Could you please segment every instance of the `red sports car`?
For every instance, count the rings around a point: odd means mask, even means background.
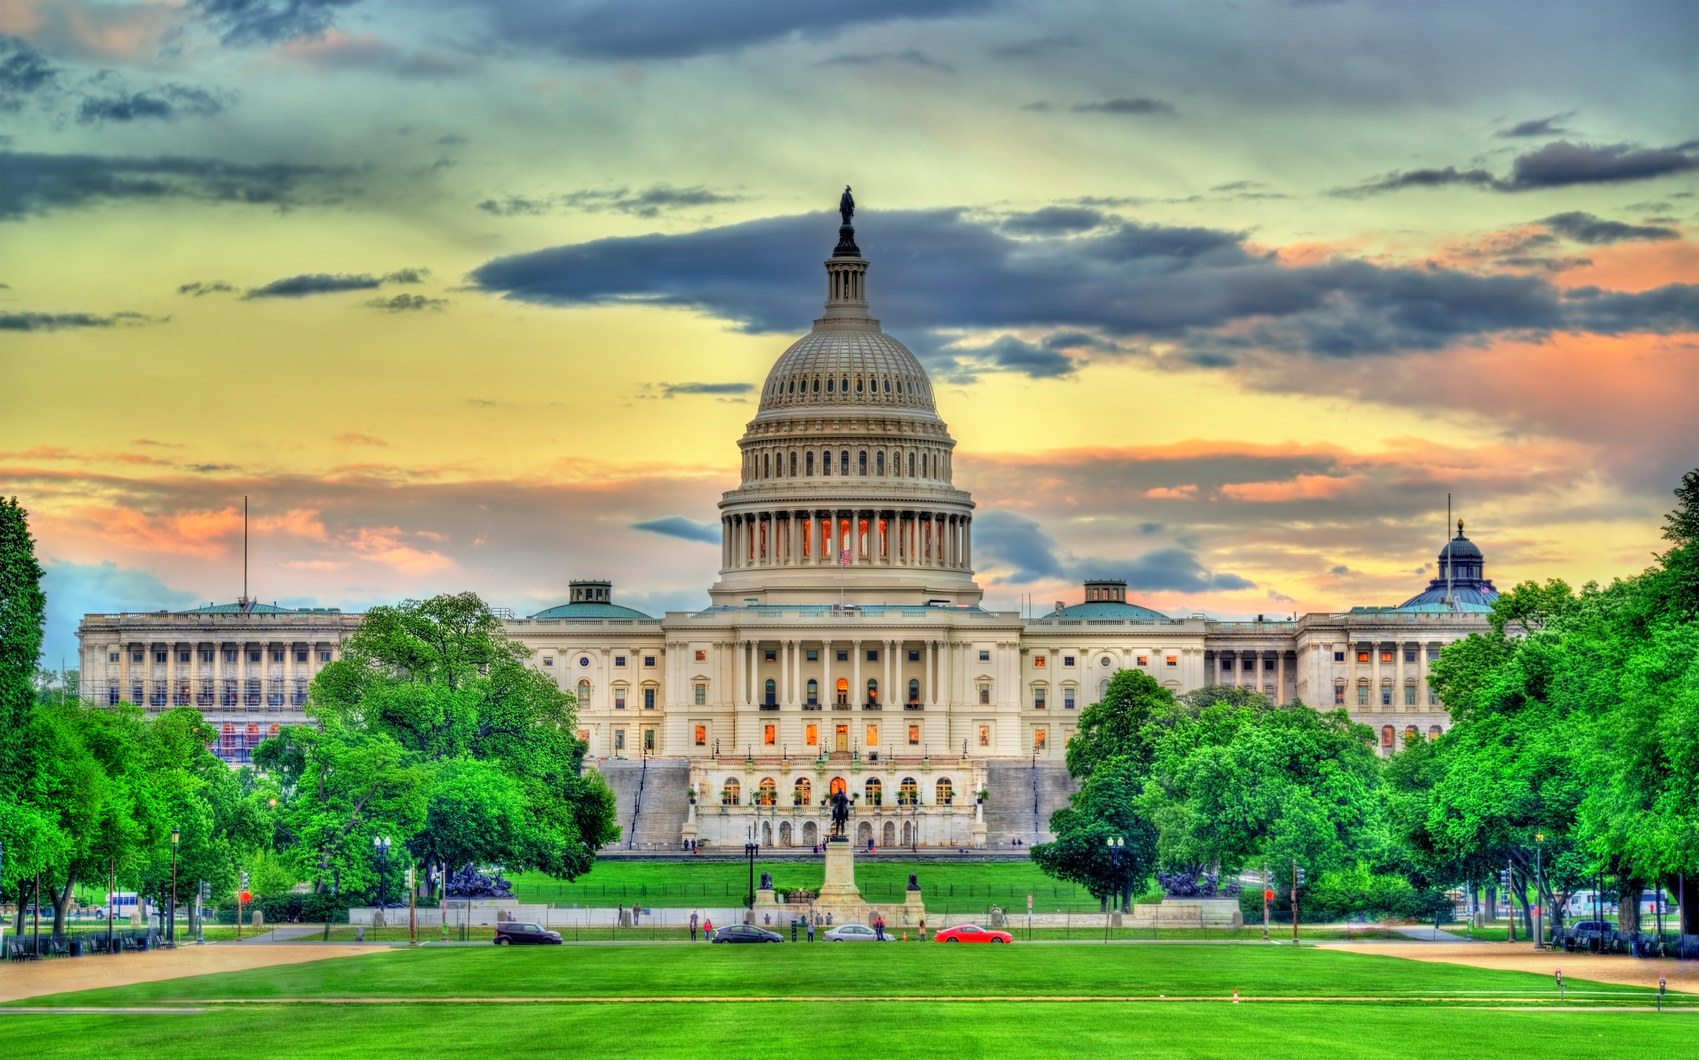
[[[954,943],[962,942],[971,943],[991,943],[1004,944],[1012,942],[1012,937],[1008,932],[984,929],[974,925],[962,925],[941,930],[936,933],[936,941]]]

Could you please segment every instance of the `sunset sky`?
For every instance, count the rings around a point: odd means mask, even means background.
[[[1699,464],[1699,4],[1016,3],[939,0],[500,2],[493,0],[0,0],[0,489],[30,509],[49,588],[48,665],[72,657],[79,614],[233,600],[241,591],[241,497],[252,497],[252,593],[267,602],[350,608],[463,588],[523,614],[563,600],[570,577],[611,577],[617,601],[652,612],[705,606],[718,561],[716,500],[736,483],[736,445],[769,365],[819,315],[841,188],[853,184],[874,315],[926,363],[957,445],[956,479],[978,502],[973,544],[989,607],[1080,601],[1082,576],[1123,576],[1148,607],[1226,617],[1400,603],[1431,577],[1449,491],[1499,586],[1548,577],[1605,581],[1646,567],[1680,473]]]

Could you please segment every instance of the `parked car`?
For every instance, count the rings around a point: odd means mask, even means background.
[[[503,922],[495,926],[494,944],[499,945],[543,944],[548,945],[557,945],[562,943],[562,935],[533,923]]]
[[[777,943],[785,941],[780,934],[753,925],[743,924],[737,924],[717,929],[712,943]]]
[[[880,941],[874,929],[865,925],[852,923],[838,926],[826,932],[823,939],[828,942],[865,942]],[[884,937],[884,941],[896,941],[888,931]]]
[[[1012,942],[1012,936],[1008,932],[984,929],[976,925],[970,924],[939,930],[934,938],[940,942],[998,943],[1003,944]]]
[[[1605,949],[1614,938],[1614,923],[1604,920],[1582,920],[1569,925],[1564,931],[1563,942],[1565,950],[1588,949],[1597,951]]]

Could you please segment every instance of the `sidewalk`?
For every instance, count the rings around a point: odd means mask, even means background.
[[[111,954],[7,964],[0,980],[0,1002],[61,993],[288,964],[295,964],[388,951],[388,947],[212,944],[138,953]]]
[[[1473,944],[1486,944],[1461,935],[1431,927],[1393,925],[1390,929],[1402,936],[1422,941]]]

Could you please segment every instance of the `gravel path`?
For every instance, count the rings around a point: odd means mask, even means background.
[[[368,953],[386,952],[388,947],[273,945],[212,944],[138,953],[109,954],[6,964],[0,979],[0,1002],[67,992],[272,966],[358,956]]]
[[[1668,980],[1668,990],[1699,994],[1699,961],[1652,960],[1623,956],[1604,956],[1535,949],[1529,944],[1485,943],[1380,943],[1371,950],[1346,944],[1320,943],[1317,948],[1350,950],[1421,961],[1458,964],[1487,969],[1534,972],[1551,978],[1559,968],[1568,978],[1656,989],[1660,976]]]

